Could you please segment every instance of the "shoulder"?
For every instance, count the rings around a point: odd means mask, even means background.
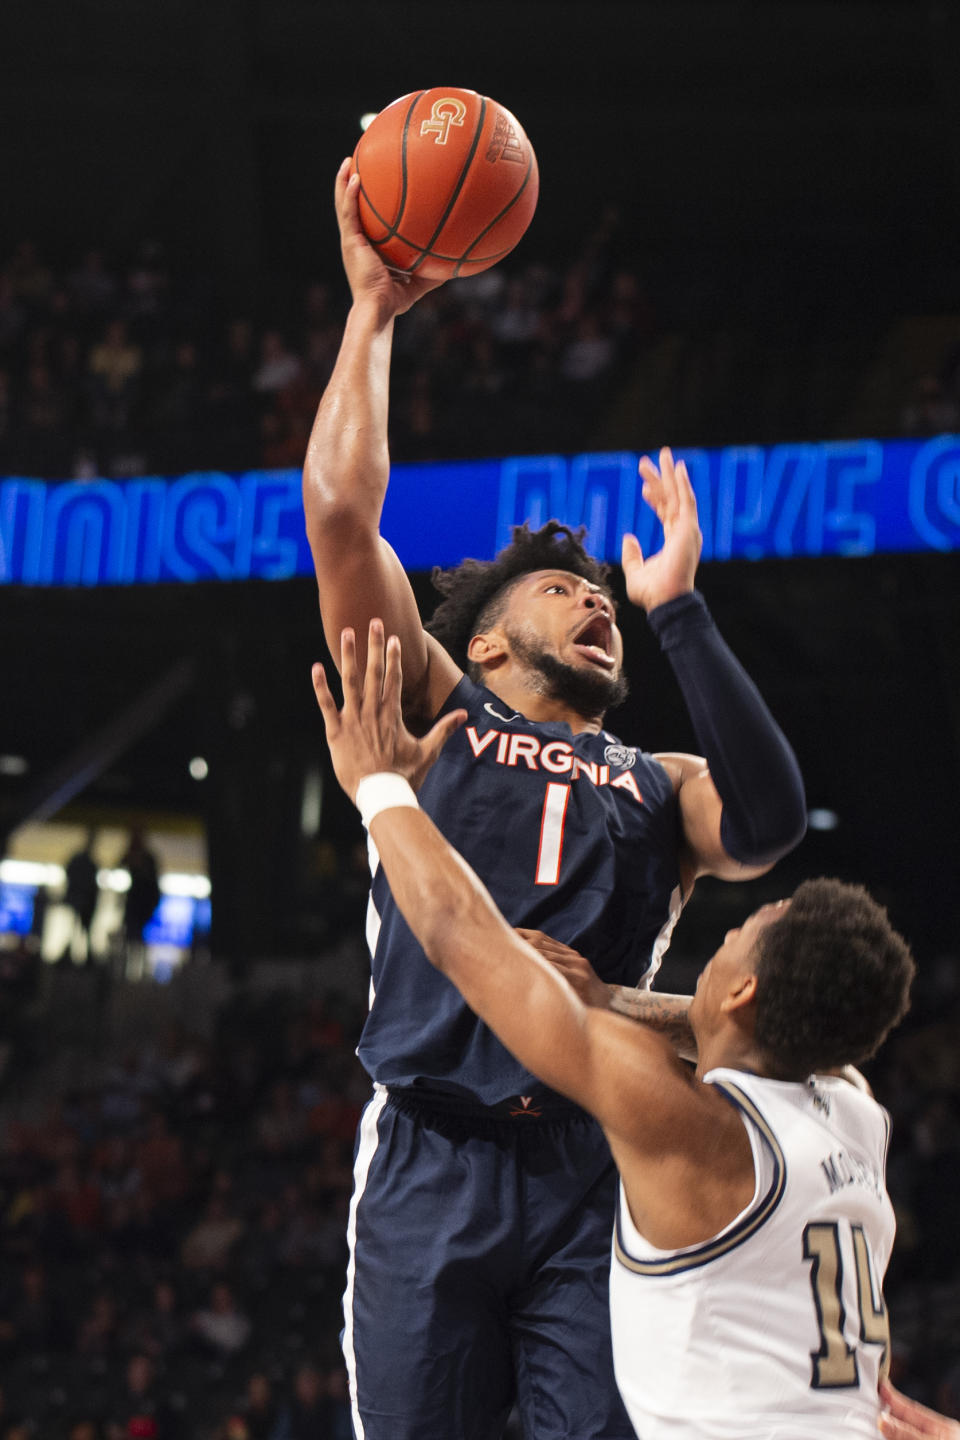
[[[675,793],[679,793],[683,785],[708,773],[708,766],[704,757],[681,752],[658,752],[650,758],[660,766],[668,777]]]

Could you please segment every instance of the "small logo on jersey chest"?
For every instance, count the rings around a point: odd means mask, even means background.
[[[515,712],[511,715],[503,714],[487,701],[484,705],[484,710],[490,715],[507,723],[511,723],[516,720],[523,719],[521,713]]]
[[[604,751],[604,759],[607,764],[625,769],[631,769],[636,765],[637,753],[634,748],[617,744],[609,744]]]

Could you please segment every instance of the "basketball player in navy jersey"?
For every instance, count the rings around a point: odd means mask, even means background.
[[[393,321],[433,285],[391,275],[364,239],[346,162],[337,177],[336,207],[353,301],[334,373],[319,408],[304,467],[304,502],[326,640],[339,666],[341,628],[354,626],[363,663],[369,619],[379,615],[404,646],[404,715],[413,730],[425,734],[438,715],[465,708],[468,719],[423,782],[421,804],[485,882],[512,925],[545,933],[591,957],[604,981],[626,988],[653,977],[680,907],[699,873],[739,880],[762,873],[803,835],[804,791],[793,753],[757,692],[721,639],[693,583],[701,546],[695,499],[685,468],[664,449],[658,466],[643,460],[644,495],[664,524],[664,547],[650,558],[627,536],[623,553],[628,599],[645,610],[679,681],[703,756],[646,755],[603,730],[603,713],[623,696],[622,643],[605,573],[568,529],[552,522],[535,534],[523,529],[493,563],[468,562],[440,579],[445,598],[426,633],[406,575],[378,528],[389,472],[387,414]],[[370,1440],[494,1440],[516,1399],[527,1440],[628,1440],[632,1432],[613,1383],[607,1304],[608,1247],[616,1184],[608,1147],[595,1122],[517,1063],[427,961],[398,910],[375,852],[367,931],[372,957],[371,1008],[358,1051],[375,1084],[357,1140],[343,1339],[356,1435]]]
[[[429,959],[531,1072],[598,1117],[621,1172],[610,1289],[615,1376],[641,1440],[822,1440],[822,1436],[876,1437],[890,1336],[881,1286],[894,1234],[894,1214],[883,1182],[890,1121],[855,1071],[853,1085],[839,1072],[872,1056],[908,1007],[914,963],[906,943],[863,888],[823,879],[803,882],[791,899],[763,906],[726,936],[699,978],[687,1015],[698,1055],[696,1073],[680,1062],[667,1038],[611,1012],[608,1003],[590,1006],[503,920],[485,888],[419,807],[407,777],[417,779],[468,715],[461,709],[443,717],[418,744],[400,719],[400,647],[376,619],[370,625],[365,676],[356,667],[353,631],[345,630],[342,643],[344,707],[339,713],[318,665],[313,678],[337,777],[360,811],[400,908]]]

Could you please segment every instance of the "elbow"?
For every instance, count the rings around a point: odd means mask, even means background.
[[[807,829],[807,813],[804,783],[796,757],[784,740],[774,763],[768,763],[762,783],[756,783],[723,801],[720,830],[722,844],[727,854],[737,862],[750,867],[769,867],[792,850],[802,839]]]
[[[749,867],[770,866],[794,849],[804,837],[807,827],[807,813],[802,791],[785,804],[780,805],[766,813],[760,811],[739,817],[733,816],[725,807],[721,817],[721,839],[725,852],[735,861]]]
[[[460,907],[454,902],[450,904],[435,905],[429,909],[425,906],[421,913],[426,916],[418,937],[428,960],[434,968],[449,976],[458,970],[458,962],[463,944],[464,928],[462,916],[458,912]]]
[[[339,560],[356,553],[361,540],[374,540],[377,534],[377,518],[364,511],[351,497],[340,494],[325,485],[308,485],[305,473],[304,488],[304,508],[308,541],[314,556],[325,555]]]

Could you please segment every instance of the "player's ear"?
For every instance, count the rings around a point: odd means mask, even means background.
[[[732,983],[728,992],[721,1003],[721,1010],[725,1013],[732,1013],[755,1003],[757,988],[757,978],[755,974],[746,972],[740,974]]]
[[[489,666],[498,663],[507,656],[507,648],[505,636],[496,627],[473,636],[468,644],[467,655],[471,663],[483,666]]]

